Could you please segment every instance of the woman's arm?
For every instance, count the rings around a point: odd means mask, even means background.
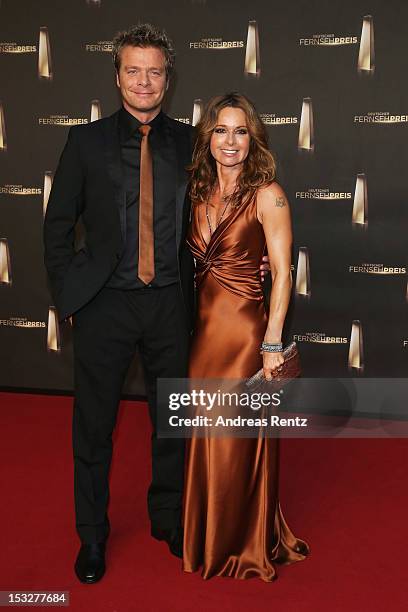
[[[291,262],[292,231],[289,204],[283,189],[275,182],[258,192],[257,205],[258,220],[262,223],[266,240],[272,278],[272,286],[268,324],[264,339],[268,343],[280,343],[282,338],[282,331],[290,299],[292,283]],[[272,353],[263,351],[263,365],[265,378],[271,381],[272,373],[285,361],[281,352]]]

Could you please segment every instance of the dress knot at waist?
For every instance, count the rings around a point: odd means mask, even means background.
[[[225,289],[241,297],[251,300],[259,301],[263,300],[263,293],[260,279],[259,266],[247,261],[227,261],[218,259],[204,259],[196,259],[196,286],[199,287],[207,276],[207,272],[210,272],[214,279]]]

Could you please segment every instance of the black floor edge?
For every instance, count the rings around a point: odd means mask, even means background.
[[[73,393],[72,390],[48,389],[32,388],[26,387],[22,387],[0,386],[0,392],[17,393],[40,395],[70,396],[73,397]],[[146,396],[127,394],[123,394],[120,399],[135,401],[147,401]]]

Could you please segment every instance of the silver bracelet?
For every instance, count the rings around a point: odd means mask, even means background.
[[[270,343],[262,342],[261,347],[261,351],[270,352],[281,352],[283,348],[283,347],[282,343]]]

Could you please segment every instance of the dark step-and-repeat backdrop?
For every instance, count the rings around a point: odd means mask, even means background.
[[[139,22],[151,22],[165,28],[177,50],[176,72],[164,110],[179,121],[195,124],[208,98],[234,89],[252,98],[268,130],[271,148],[279,160],[279,179],[291,203],[295,241],[293,255],[293,298],[288,319],[288,338],[297,340],[306,375],[318,377],[406,377],[408,352],[407,299],[408,177],[407,131],[408,113],[408,4],[402,1],[223,0],[2,0],[0,4],[0,332],[1,354],[0,381],[1,387],[72,391],[72,342],[69,322],[58,326],[43,265],[42,220],[57,163],[71,125],[87,123],[112,113],[120,106],[110,53],[113,34]],[[139,361],[135,359],[124,391],[138,396],[144,392]]]

